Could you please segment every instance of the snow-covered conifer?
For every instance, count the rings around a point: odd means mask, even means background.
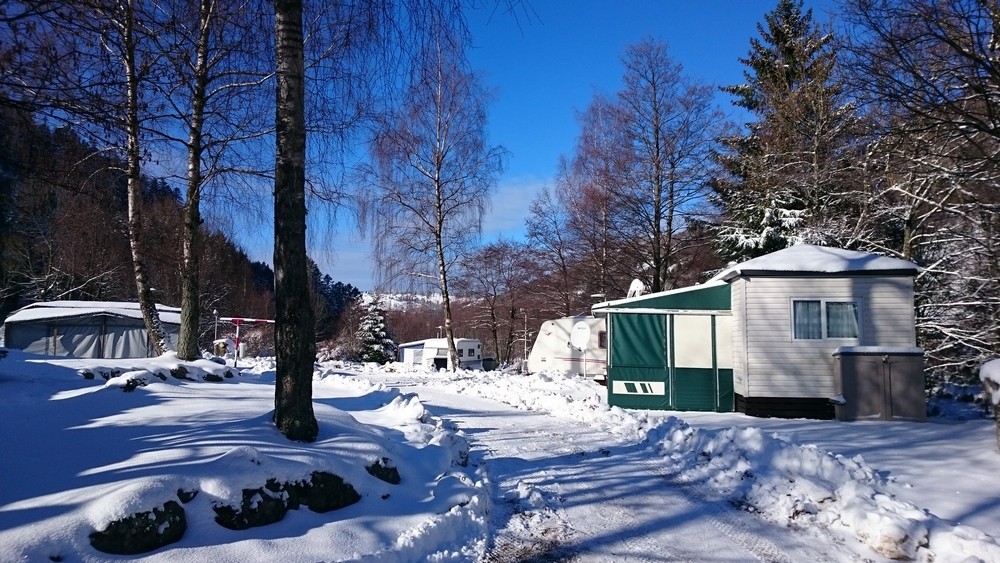
[[[362,295],[359,299],[365,312],[362,318],[357,332],[358,356],[361,361],[383,364],[394,361],[397,347],[386,325],[386,313],[379,297]]]
[[[752,119],[743,132],[721,138],[723,149],[717,158],[724,172],[713,182],[714,200],[724,213],[719,232],[719,252],[729,260],[744,260],[772,252],[800,241],[846,247],[850,233],[843,232],[845,223],[829,219],[857,215],[856,135],[858,122],[853,105],[846,101],[836,73],[836,56],[832,34],[826,33],[814,22],[811,10],[803,10],[801,0],[781,0],[758,27],[759,37],[751,39],[748,57],[743,58],[745,83],[722,88],[735,97],[733,104],[749,112]]]

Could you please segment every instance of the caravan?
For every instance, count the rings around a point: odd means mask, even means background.
[[[446,338],[431,338],[398,345],[398,361],[405,364],[414,365],[421,365],[434,369],[447,369],[451,368],[448,356],[448,344]],[[460,369],[482,369],[482,346],[480,340],[467,338],[454,338]]]
[[[528,371],[533,374],[542,371],[562,371],[581,374],[599,381],[605,380],[607,357],[607,336],[605,320],[588,315],[577,315],[543,322],[528,358]]]

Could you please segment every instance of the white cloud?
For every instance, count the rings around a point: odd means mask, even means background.
[[[551,182],[535,177],[530,176],[506,179],[502,181],[492,198],[491,206],[484,218],[482,237],[483,241],[487,242],[495,240],[501,237],[518,240],[524,238],[525,228],[525,220],[528,216],[531,202],[546,184]]]
[[[375,283],[374,264],[370,242],[359,237],[354,230],[354,225],[350,218],[341,215],[333,224],[330,217],[314,218],[309,227],[309,255],[317,264],[322,272],[343,283],[348,283],[364,291],[373,289]],[[523,240],[530,203],[548,182],[540,178],[528,176],[503,180],[493,195],[490,208],[483,220],[482,243],[489,243],[501,237],[517,240]],[[250,259],[273,265],[273,243],[270,225],[259,224],[257,229],[236,228],[238,243],[246,248]]]

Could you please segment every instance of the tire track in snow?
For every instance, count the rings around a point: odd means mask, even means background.
[[[694,486],[678,483],[674,480],[667,478],[668,482],[690,499],[697,508],[697,514],[710,523],[727,537],[759,561],[771,563],[796,563],[785,555],[784,551],[765,538],[748,530],[746,524],[736,517],[735,510],[728,502],[708,498]]]
[[[543,412],[520,410],[488,400],[417,385],[422,397],[435,413],[457,423],[466,433],[478,462],[485,463],[493,499],[489,515],[492,531],[488,550],[481,559],[491,563],[564,561],[578,563],[617,561],[757,561],[781,563],[793,561],[844,561],[808,545],[790,529],[780,529],[754,515],[741,512],[726,501],[706,495],[693,485],[678,481],[655,451],[646,444],[626,443],[584,422],[552,417]]]
[[[565,561],[584,563],[594,561],[618,560],[655,562],[700,560],[705,553],[673,542],[676,537],[668,530],[650,529],[649,511],[636,515],[632,497],[624,496],[604,500],[597,511],[590,508],[582,521],[580,512],[563,506],[562,497],[565,486],[547,470],[531,477],[536,483],[546,481],[546,486],[525,485],[519,480],[515,489],[506,482],[507,490],[497,490],[495,497],[508,498],[510,515],[494,515],[493,521],[506,521],[502,528],[496,531],[492,547],[484,560],[492,563]],[[658,497],[691,520],[702,521],[701,531],[709,525],[732,546],[725,556],[727,560],[791,563],[780,548],[748,529],[741,521],[741,517],[754,518],[749,515],[742,515],[724,501],[710,499],[692,486],[680,483],[669,477],[659,459],[643,457],[653,453],[644,447],[633,446],[634,453],[629,458],[632,473],[641,474],[661,485]],[[600,459],[614,454],[603,448],[597,452],[585,452],[567,433],[533,432],[530,441],[536,449],[540,447],[555,455],[576,455]],[[524,447],[504,452],[506,458],[524,454]],[[496,467],[488,471],[500,478],[504,468]],[[565,493],[572,503],[579,490],[571,490]],[[520,501],[534,496],[525,508]]]

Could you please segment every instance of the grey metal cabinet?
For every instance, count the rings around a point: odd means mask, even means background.
[[[915,347],[843,346],[834,351],[835,385],[840,395],[834,400],[837,420],[926,420],[926,409],[923,368],[923,349]]]

